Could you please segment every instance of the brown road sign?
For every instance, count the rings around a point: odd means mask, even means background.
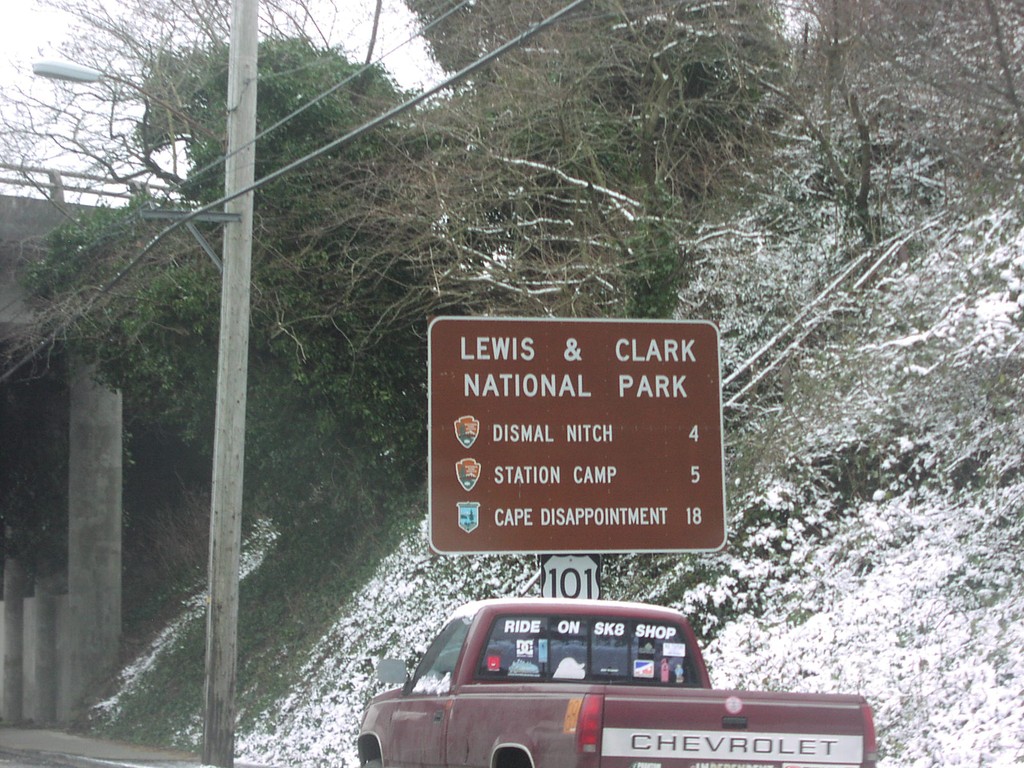
[[[724,546],[726,531],[718,333],[714,324],[699,321],[581,320],[441,317],[432,321],[429,331],[429,497],[431,545],[441,553],[562,553],[710,551]]]

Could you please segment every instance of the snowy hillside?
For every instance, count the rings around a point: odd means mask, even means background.
[[[1018,214],[1009,207],[973,222],[948,222],[912,244],[917,251],[875,285],[854,323],[838,330],[836,338],[806,352],[776,413],[760,414],[752,428],[777,447],[736,481],[739,491],[729,505],[739,542],[720,555],[659,559],[661,576],[640,585],[611,574],[606,596],[674,603],[717,635],[706,651],[715,686],[861,693],[874,705],[885,767],[1011,765],[1024,761],[1024,607],[1021,551],[1024,522],[1024,420],[1020,415],[1024,349],[1024,228]],[[469,598],[520,593],[530,588],[534,560],[430,557],[421,534],[388,559],[319,644],[293,694],[264,713],[259,730],[242,736],[240,750],[246,760],[280,764],[355,765],[354,736],[363,702],[374,688],[372,662],[386,655],[410,657],[427,643],[452,607]],[[710,578],[673,601],[677,584],[698,568]],[[616,572],[644,571],[650,557],[619,562]]]
[[[1024,293],[1024,231],[1017,213],[998,212],[964,226],[952,226],[937,235],[920,262],[905,265],[878,288],[888,297],[872,333],[848,340],[848,378],[843,389],[820,393],[839,400],[826,412],[809,402],[793,402],[791,417],[805,433],[801,447],[811,465],[851,447],[875,453],[859,502],[836,510],[832,535],[822,539],[788,535],[790,566],[785,575],[762,582],[766,603],[764,617],[739,617],[722,630],[708,652],[717,686],[860,692],[874,704],[885,766],[1010,766],[1024,762],[1024,598],[1020,590],[1022,529],[1024,525],[1024,419],[1021,414]],[[766,478],[763,504],[796,512],[806,489]],[[798,529],[815,523],[805,518],[796,522]],[[817,375],[829,364],[823,357]]]
[[[602,562],[602,597],[672,606],[691,618],[717,688],[862,694],[874,708],[881,768],[1024,767],[1024,75],[1024,0],[844,2],[836,1],[581,4],[403,0],[409,33],[453,79],[416,97],[394,90],[383,68],[376,23],[366,52],[321,46],[346,7],[384,4],[338,2],[323,35],[295,38],[318,3],[271,2],[261,16],[259,147],[248,396],[230,410],[246,413],[245,548],[236,638],[237,759],[295,768],[357,768],[356,732],[382,657],[417,659],[452,610],[470,599],[540,594],[536,557],[431,555],[425,528],[427,318],[448,315],[676,318],[715,322],[720,332],[728,543],[719,553],[607,555]],[[124,653],[137,655],[78,724],[104,736],[199,751],[202,742],[209,470],[214,434],[219,301],[215,276],[190,237],[141,228],[145,168],[175,185],[165,202],[201,214],[220,193],[227,41],[225,2],[51,0],[84,23],[65,51],[107,73],[89,88],[46,82],[0,94],[1,140],[22,176],[58,149],[132,184],[132,206],[105,209],[55,236],[25,282],[40,310],[25,343],[39,386],[64,385],[65,360],[96,360],[99,380],[125,393]],[[21,501],[10,543],[33,553],[65,513],[64,449],[25,407],[23,423],[41,450],[11,464]],[[42,485],[63,489],[40,504]]]
[[[860,693],[874,706],[883,768],[1019,765],[1024,759],[1024,562],[1021,557],[1024,521],[1024,217],[1013,201],[977,219],[931,218],[871,250],[893,259],[855,288],[832,292],[786,347],[790,356],[756,392],[727,408],[730,544],[718,555],[607,557],[603,596],[673,605],[689,615],[707,641],[706,654],[715,687]],[[534,557],[431,557],[423,528],[412,531],[356,596],[340,602],[335,623],[313,648],[287,695],[242,718],[257,725],[238,734],[239,759],[267,764],[310,766],[356,766],[355,735],[364,702],[380,689],[372,674],[382,656],[415,658],[455,606],[472,598],[537,593]],[[732,343],[772,315],[770,301],[811,305],[826,281],[813,277],[844,268],[806,231],[795,241],[761,232],[756,216],[698,236],[709,261],[690,301],[710,306],[745,274],[752,288],[720,318],[727,375],[744,356]],[[160,646],[202,616],[198,604],[122,677],[122,692],[99,707],[100,719],[117,720],[120,695],[144,684]],[[199,744],[202,716],[196,711],[180,742]],[[767,338],[780,329],[767,327],[756,331]]]

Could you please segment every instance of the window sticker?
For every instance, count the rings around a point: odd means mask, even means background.
[[[597,636],[611,636],[620,637],[625,634],[625,624],[621,622],[613,622],[599,621],[595,623],[593,634]]]
[[[542,665],[547,665],[549,658],[548,643],[548,639],[541,639],[537,641],[537,660]]]
[[[654,677],[655,663],[651,660],[644,660],[639,659],[634,660],[633,671],[634,678],[649,679],[653,679]]]
[[[667,641],[663,644],[662,651],[662,655],[669,657],[686,657],[686,647],[684,643],[669,642]]]
[[[510,665],[508,673],[510,677],[514,676],[527,677],[540,677],[540,672],[539,667],[535,664],[521,659],[517,659]]]
[[[504,630],[506,634],[535,635],[541,632],[541,619],[507,619],[504,623]]]
[[[635,632],[637,638],[650,638],[664,640],[673,640],[677,635],[677,630],[674,626],[657,625],[638,623]]]
[[[559,664],[553,674],[553,678],[558,679],[576,679],[581,680],[585,678],[586,669],[585,665],[570,657],[565,657]]]
[[[691,668],[686,639],[682,627],[666,622],[622,619],[598,615],[543,616],[518,614],[502,616],[492,626],[484,651],[478,659],[477,673],[485,680],[528,678],[555,681],[591,680],[672,686],[700,684]]]

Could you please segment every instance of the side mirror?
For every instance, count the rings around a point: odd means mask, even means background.
[[[404,661],[395,659],[384,659],[379,662],[376,670],[378,679],[385,684],[394,685],[401,685],[406,682],[408,675],[406,666]]]

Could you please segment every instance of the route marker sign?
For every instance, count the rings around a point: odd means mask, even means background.
[[[601,599],[601,556],[596,554],[583,555],[543,555],[539,557],[541,572],[541,591],[543,597],[570,599]]]
[[[585,320],[440,317],[431,322],[428,335],[429,437],[429,505],[431,546],[440,553],[522,553],[541,554],[710,551],[724,546],[726,533],[718,330],[705,321]]]

